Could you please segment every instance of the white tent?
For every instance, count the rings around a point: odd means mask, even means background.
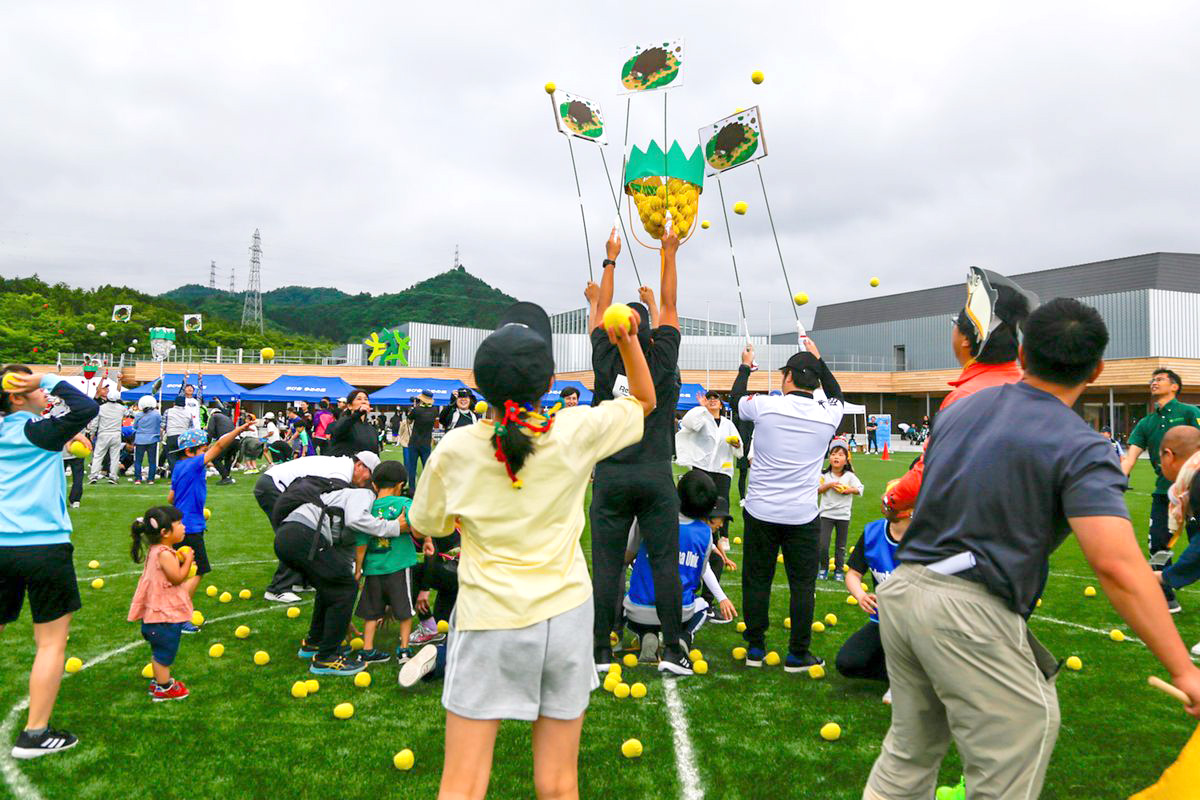
[[[857,416],[864,416],[864,433],[865,431],[867,411],[866,406],[845,402],[843,404],[844,412],[844,416],[848,415],[853,417],[853,433],[858,435],[857,422]],[[822,400],[828,399],[822,389],[818,388],[813,393],[813,399]]]

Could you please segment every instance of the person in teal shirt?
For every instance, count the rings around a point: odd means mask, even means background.
[[[1200,408],[1180,402],[1177,398],[1182,389],[1182,380],[1173,370],[1159,369],[1152,374],[1149,386],[1155,408],[1137,423],[1130,436],[1128,451],[1121,460],[1122,469],[1128,476],[1142,453],[1147,451],[1157,479],[1152,496],[1148,541],[1150,557],[1162,551],[1169,551],[1170,535],[1168,524],[1169,501],[1167,494],[1172,482],[1164,477],[1160,462],[1160,448],[1164,436],[1170,428],[1183,425],[1200,427]],[[1171,588],[1164,584],[1169,609],[1173,615],[1182,610]],[[1200,523],[1193,519],[1186,524],[1189,542],[1200,530]],[[1151,561],[1157,571],[1170,565],[1170,558],[1161,558]]]
[[[387,662],[391,654],[375,647],[375,635],[389,608],[392,617],[400,621],[400,642],[396,652],[397,661],[404,663],[412,657],[408,642],[412,627],[413,609],[413,568],[418,564],[418,550],[413,538],[403,535],[395,539],[385,539],[359,534],[356,541],[356,578],[364,583],[355,615],[364,620],[362,660],[368,662]],[[412,501],[403,494],[407,481],[407,470],[399,461],[385,461],[374,471],[373,480],[378,495],[371,510],[378,517],[389,520],[401,520],[402,530],[407,530],[407,511]]]

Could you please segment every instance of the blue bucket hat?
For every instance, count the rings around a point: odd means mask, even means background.
[[[205,446],[208,442],[208,437],[206,431],[195,429],[189,429],[178,436],[178,449],[174,452],[179,452],[185,450]]]

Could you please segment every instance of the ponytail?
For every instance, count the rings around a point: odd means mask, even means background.
[[[153,546],[161,542],[164,531],[169,530],[174,523],[183,518],[181,513],[175,506],[168,505],[149,508],[142,517],[135,518],[131,525],[131,558],[136,563],[141,563],[143,553]]]
[[[495,424],[492,439],[496,459],[502,463],[515,489],[521,489],[524,483],[516,476],[534,450],[536,437],[549,431],[554,421],[554,417],[547,417],[528,409],[509,399],[504,402],[504,414]]]

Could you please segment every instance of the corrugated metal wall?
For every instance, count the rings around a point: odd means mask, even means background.
[[[1149,355],[1159,357],[1200,358],[1200,338],[1197,333],[1200,316],[1200,294],[1158,290],[1151,290],[1149,302]]]

